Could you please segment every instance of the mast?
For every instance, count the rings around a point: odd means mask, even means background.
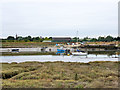
[[[78,29],[77,32],[77,37],[76,35],[77,39],[77,43],[78,41]]]
[[[78,43],[78,31],[77,29],[77,34],[76,35],[77,39],[77,43]],[[78,49],[78,45],[77,44],[77,49]]]

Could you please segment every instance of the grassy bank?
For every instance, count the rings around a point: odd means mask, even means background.
[[[118,62],[102,62],[103,61],[99,62],[82,63],[70,62],[33,62],[15,63],[17,62],[11,63],[2,63],[2,77],[3,81],[2,84],[3,88],[117,88],[118,86]]]
[[[50,46],[48,47],[52,46],[51,47],[57,44],[55,43],[57,42],[2,42],[2,48],[32,48],[37,47]]]
[[[2,48],[30,48],[41,47],[45,46],[49,47],[47,46],[51,47],[56,45],[56,43],[62,44],[66,44],[68,42],[64,43],[66,42],[19,42],[15,41],[17,42],[2,42]],[[115,46],[110,45],[110,44],[114,44],[112,45],[116,44],[120,46],[119,42],[86,42],[85,47],[90,48],[108,48],[108,50],[111,49],[116,49]],[[92,44],[99,45],[101,46],[88,46]],[[110,46],[105,46],[103,45],[102,47],[102,44],[108,45]]]

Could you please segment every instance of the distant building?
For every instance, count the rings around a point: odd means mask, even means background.
[[[52,42],[71,42],[71,38],[69,37],[52,37]]]
[[[53,42],[50,40],[45,40],[42,42]]]
[[[41,39],[44,37],[40,36],[40,40]]]

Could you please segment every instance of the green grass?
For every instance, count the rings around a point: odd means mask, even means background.
[[[116,62],[94,62],[86,63],[64,62],[58,61],[60,62],[34,62],[12,63],[3,63],[2,66],[3,70],[2,68],[2,84],[3,88],[117,88],[118,86],[118,64],[120,63]]]

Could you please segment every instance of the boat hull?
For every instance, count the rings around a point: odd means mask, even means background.
[[[87,56],[87,53],[75,52],[73,52],[72,55],[77,56]]]

